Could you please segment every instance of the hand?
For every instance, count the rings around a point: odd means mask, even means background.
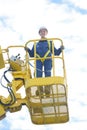
[[[28,51],[28,47],[23,48],[27,51]]]
[[[60,49],[61,47],[61,50],[64,50],[65,49],[63,45],[61,45]]]

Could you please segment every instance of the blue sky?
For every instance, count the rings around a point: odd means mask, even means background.
[[[86,0],[38,0],[38,2],[35,0],[30,1],[28,0],[0,0],[0,44],[2,48],[6,48],[10,45],[15,45],[13,44],[19,45],[23,44],[30,39],[39,38],[38,31],[39,27],[41,26],[45,26],[49,29],[48,37],[59,37],[63,40],[65,48],[65,60],[67,73],[68,87],[68,94],[69,106],[70,120],[68,123],[62,124],[48,125],[44,125],[40,126],[32,124],[30,117],[30,116],[26,107],[23,107],[21,111],[15,113],[11,113],[7,112],[7,114],[6,118],[0,121],[0,130],[36,130],[48,130],[61,129],[74,130],[72,129],[81,130],[87,130],[87,125],[86,127],[87,121],[87,88],[86,84],[87,76],[87,51],[86,47],[87,43],[87,4]],[[4,93],[0,87],[0,96]],[[1,74],[1,69],[0,72]]]

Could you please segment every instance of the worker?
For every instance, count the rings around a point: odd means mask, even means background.
[[[45,58],[47,57],[51,57],[52,53],[52,41],[50,41],[50,42],[46,40],[46,37],[48,33],[48,29],[45,27],[41,27],[38,32],[41,38],[40,41],[39,40],[36,44],[36,57],[38,58],[40,58],[36,60],[36,77],[42,77],[43,73],[42,68],[43,70],[43,65],[44,67],[45,78],[46,77],[50,77],[51,75],[52,63],[52,59],[51,58],[47,59]],[[60,55],[60,54],[64,48],[64,46],[62,46],[58,49],[57,50],[54,46],[54,54],[56,55]],[[27,47],[27,51],[29,52],[30,57],[34,57],[34,45],[31,50],[28,48]],[[41,87],[42,90],[40,91],[43,91],[43,88]],[[43,58],[43,59],[39,59],[41,58]],[[48,90],[50,89],[48,88],[47,88]]]

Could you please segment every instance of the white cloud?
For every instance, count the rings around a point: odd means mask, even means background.
[[[87,1],[83,0],[76,0],[78,1],[72,0],[64,0],[68,2],[73,2],[71,3],[76,4],[74,5],[84,9],[87,9],[86,5],[87,3]]]

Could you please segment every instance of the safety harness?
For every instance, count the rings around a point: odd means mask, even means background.
[[[36,54],[37,59],[38,58],[42,58],[40,59],[42,63],[43,63],[50,52],[50,41],[46,41],[48,42],[48,47],[49,49],[48,50],[43,57],[40,57],[40,55]]]

